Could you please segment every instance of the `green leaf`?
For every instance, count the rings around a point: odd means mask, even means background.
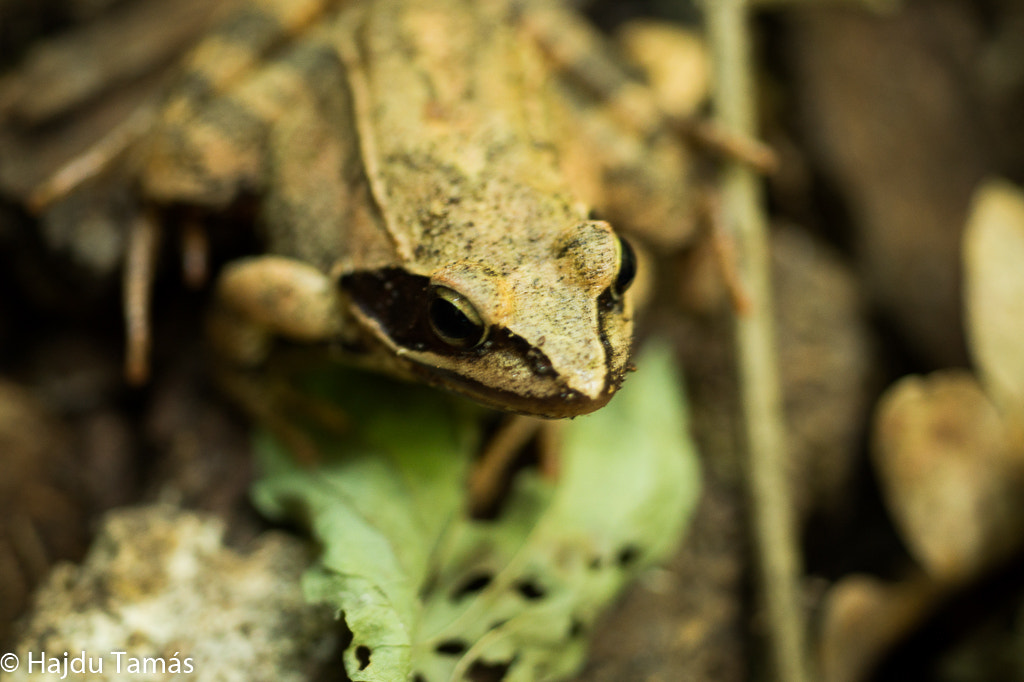
[[[309,600],[329,603],[341,613],[354,637],[345,654],[346,672],[352,680],[463,680],[472,669],[490,665],[505,671],[505,680],[554,680],[571,675],[584,660],[587,635],[599,614],[630,579],[674,550],[699,492],[699,469],[687,433],[685,410],[668,348],[657,346],[641,357],[639,370],[610,404],[595,414],[563,423],[559,480],[550,482],[531,468],[518,473],[499,518],[493,521],[472,520],[464,512],[464,482],[481,437],[480,414],[448,395],[346,371],[316,389],[353,413],[357,427],[349,438],[324,438],[325,462],[312,470],[293,463],[281,446],[265,433],[256,438],[266,474],[253,491],[258,506],[269,516],[305,519],[323,550],[319,565],[305,576],[304,585]],[[340,380],[349,390],[333,396]]]

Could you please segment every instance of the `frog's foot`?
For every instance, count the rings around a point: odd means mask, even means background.
[[[559,474],[558,441],[561,423],[522,415],[508,415],[487,442],[479,458],[470,474],[468,486],[468,505],[471,515],[477,518],[486,518],[494,515],[500,505],[503,494],[507,491],[512,474],[527,447],[535,443],[541,475],[552,480]]]
[[[208,319],[207,334],[213,350],[226,361],[240,367],[254,367],[266,361],[275,337],[279,336],[302,342],[326,341],[338,335],[342,317],[338,308],[338,297],[329,277],[313,266],[297,260],[275,256],[259,256],[235,261],[225,267],[218,278],[214,294],[214,303]]]

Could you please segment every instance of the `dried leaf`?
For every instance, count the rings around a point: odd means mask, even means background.
[[[485,668],[504,672],[506,681],[561,679],[576,670],[584,658],[587,634],[600,611],[630,578],[671,551],[696,500],[699,478],[669,352],[663,347],[642,358],[639,371],[606,409],[566,424],[557,486],[530,470],[519,473],[501,516],[493,522],[469,520],[463,510],[464,479],[478,434],[477,420],[449,396],[366,378],[338,403],[354,412],[359,428],[350,441],[327,443],[333,458],[315,471],[299,467],[266,435],[258,443],[269,472],[255,490],[258,505],[272,516],[297,513],[308,520],[323,552],[319,565],[304,578],[308,598],[337,607],[354,636],[344,658],[348,677],[357,681],[416,679],[428,681],[468,679]]]
[[[873,577],[864,575],[851,575],[844,578],[830,590],[823,607],[820,653],[822,682],[856,682],[866,679],[888,649],[911,631],[928,611],[941,591],[937,584],[922,576],[905,582],[886,584]]]
[[[1024,194],[1016,187],[1004,181],[993,180],[984,184],[975,195],[964,237],[965,299],[969,343],[974,359],[987,393],[1004,413],[1018,424],[1024,424],[1024,266]]]
[[[927,377],[907,377],[891,387],[881,401],[876,422],[874,456],[888,506],[910,550],[935,579],[958,580],[974,575],[1018,546],[1024,534],[1024,455],[1010,446],[1003,420],[972,375],[965,371],[936,372]]]

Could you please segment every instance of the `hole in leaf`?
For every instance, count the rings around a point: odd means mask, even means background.
[[[603,563],[601,555],[594,555],[591,559],[588,565],[589,569],[595,571],[599,570],[602,566]]]
[[[468,595],[478,593],[487,587],[491,582],[493,578],[492,574],[488,572],[481,572],[479,573],[471,574],[459,587],[452,592],[451,598],[454,602]]]
[[[465,652],[468,647],[464,641],[457,639],[442,641],[435,647],[435,651],[440,654],[456,656]]]
[[[340,621],[339,630],[339,648],[343,650],[347,649],[351,644],[354,638],[354,634],[348,626],[345,613],[341,611],[339,621]]]
[[[638,560],[640,556],[640,549],[634,545],[625,545],[618,553],[616,559],[620,568],[627,568]]]
[[[421,673],[415,673],[412,678],[412,682],[427,682],[427,680],[425,676]]]
[[[501,682],[505,677],[513,662],[488,664],[477,660],[467,669],[466,678],[469,682]]]
[[[577,638],[584,634],[586,627],[581,621],[574,617],[571,622],[569,633],[570,638]]]
[[[370,648],[364,645],[361,645],[355,649],[355,654],[359,664],[359,670],[364,670],[369,666],[371,657],[371,652]]]
[[[531,601],[543,598],[546,594],[546,590],[534,579],[526,578],[515,583],[514,588],[525,598]]]
[[[329,660],[325,665],[325,670],[331,670],[341,677],[336,678],[338,682],[352,682],[346,671],[345,664],[345,655],[354,638],[354,636],[346,621],[344,612],[339,613],[338,638],[338,643]]]
[[[436,571],[432,571],[425,579],[419,591],[419,595],[422,600],[426,600],[426,598],[433,594],[437,587],[439,576]]]

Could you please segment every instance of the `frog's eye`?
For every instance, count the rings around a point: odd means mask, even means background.
[[[619,263],[616,277],[611,287],[611,293],[614,299],[618,300],[622,297],[634,281],[637,271],[637,265],[635,252],[630,245],[625,239],[618,237],[617,242],[618,259]]]
[[[436,286],[431,288],[428,315],[430,325],[437,336],[446,343],[457,348],[467,349],[475,347],[482,343],[487,334],[487,326],[474,306],[462,295],[448,287]]]

